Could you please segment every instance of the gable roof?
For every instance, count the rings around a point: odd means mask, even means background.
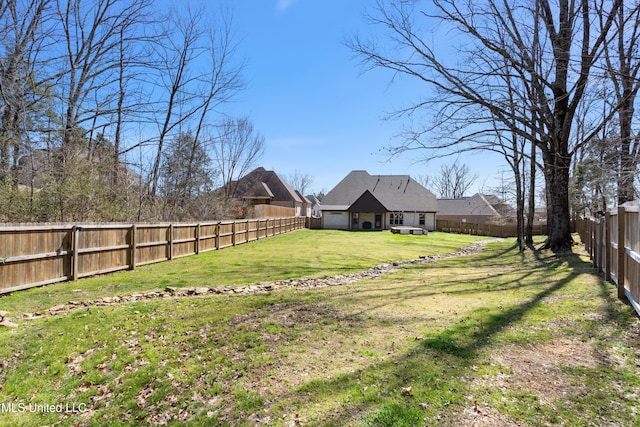
[[[294,190],[295,192],[302,201],[307,204],[311,205],[312,203],[310,200],[299,191],[298,190]]]
[[[348,209],[349,212],[383,212],[388,210],[369,190],[365,190],[365,191]]]
[[[439,209],[439,215],[471,215],[494,216],[507,216],[513,214],[513,209],[498,197],[494,195],[486,195],[478,193],[470,197],[463,197],[456,199],[438,199]]]
[[[241,198],[251,198],[256,197],[260,198],[271,197],[273,201],[293,201],[302,203],[303,201],[295,190],[285,181],[281,178],[273,171],[268,171],[261,167],[258,167],[238,180],[228,185],[237,187],[232,197]]]
[[[256,182],[253,186],[242,195],[242,198],[248,199],[253,198],[266,198],[273,199],[274,195],[273,193],[266,183],[262,182]]]
[[[325,196],[322,201],[323,208],[329,205],[346,206],[352,206],[367,192],[389,211],[413,211],[436,212],[438,208],[437,200],[431,192],[407,175],[370,175],[367,171],[357,170],[351,172],[330,191]]]

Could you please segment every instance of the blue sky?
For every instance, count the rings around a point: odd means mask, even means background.
[[[369,0],[236,0],[227,2],[233,12],[234,31],[239,41],[239,54],[248,61],[244,76],[248,85],[226,109],[232,115],[249,115],[257,132],[265,136],[267,148],[260,165],[285,177],[296,170],[313,178],[312,191],[329,190],[353,169],[363,169],[373,174],[437,175],[442,160],[415,165],[415,156],[405,156],[389,160],[380,150],[394,142],[394,135],[400,131],[403,122],[382,120],[386,114],[419,98],[428,88],[402,78],[392,79],[393,75],[384,70],[363,71],[358,60],[344,44],[345,40],[356,33],[367,34],[374,30],[366,24],[362,13],[374,3]],[[499,157],[476,155],[459,159],[480,177],[471,192],[495,186],[494,180],[505,167]]]

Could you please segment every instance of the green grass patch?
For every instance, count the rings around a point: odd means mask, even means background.
[[[432,233],[427,236],[398,235],[387,232],[363,232],[359,233],[330,230],[310,230],[306,229],[225,249],[139,267],[135,270],[88,278],[72,282],[65,282],[18,292],[0,297],[0,306],[11,315],[35,312],[72,301],[88,301],[103,297],[131,294],[168,287],[209,287],[242,285],[301,277],[317,277],[325,275],[347,274],[365,269],[384,262],[412,259],[424,255],[453,252],[480,239],[475,236],[464,236],[441,233]]]
[[[479,417],[489,425],[640,425],[639,407],[640,379],[637,368],[640,322],[631,307],[616,299],[614,287],[602,281],[582,254],[556,256],[548,252],[519,253],[511,239],[490,244],[481,254],[408,267],[379,279],[310,291],[290,290],[261,295],[172,298],[91,308],[24,322],[15,329],[0,329],[0,403],[4,403],[0,425],[209,425],[252,426],[256,425],[379,426],[470,425]],[[474,239],[434,233],[425,238],[397,239],[382,233],[342,233],[305,231],[194,258],[201,261],[246,249],[233,261],[237,266],[215,276],[221,283],[242,282],[238,266],[264,245],[262,274],[274,278],[281,274],[266,265],[283,266],[279,238],[289,238],[287,270],[309,275],[366,268],[379,262],[427,255],[432,251],[452,252]],[[324,238],[334,236],[350,259],[316,253],[313,245]],[[36,403],[81,408],[77,412],[11,411]],[[33,291],[12,294],[14,307],[43,306]],[[184,260],[152,266],[154,270],[132,273],[138,278],[167,268],[165,276]],[[215,267],[193,263],[182,276],[187,286],[195,286],[191,270],[209,270]],[[257,281],[250,263],[246,260],[248,282]],[[311,273],[308,265],[319,262]],[[265,260],[271,252],[275,260]]]

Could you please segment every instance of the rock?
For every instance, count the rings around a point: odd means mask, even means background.
[[[0,326],[15,328],[19,325],[15,323],[10,321],[5,318],[4,317],[2,321],[0,321]]]
[[[401,390],[401,394],[404,396],[412,396],[412,386],[407,386],[409,387],[403,387]]]
[[[126,296],[103,297],[97,300],[81,302],[75,301],[69,301],[68,305],[58,305],[47,310],[47,314],[54,315],[60,312],[72,310],[80,306],[103,306],[114,303],[131,302],[144,299],[180,297],[191,295],[203,295],[209,293],[228,295],[239,294],[243,295],[263,293],[281,289],[299,288],[304,289],[348,285],[361,280],[378,278],[390,273],[398,271],[402,266],[436,261],[476,253],[481,250],[488,241],[483,241],[464,248],[455,253],[436,255],[422,255],[418,259],[383,263],[360,272],[345,275],[339,274],[331,277],[326,275],[316,278],[303,277],[271,282],[263,281],[253,285],[232,287],[224,286],[213,288],[200,287],[194,288],[182,288],[167,286],[164,291],[158,289],[144,293],[139,293]],[[43,317],[41,312],[26,313],[21,317],[28,320]],[[0,310],[0,321],[6,321],[6,312]],[[8,326],[14,327],[14,322],[8,322]],[[74,292],[84,292],[81,290],[74,290]]]
[[[60,312],[64,311],[68,308],[64,305],[56,305],[48,310],[49,313],[52,314],[56,314]]]

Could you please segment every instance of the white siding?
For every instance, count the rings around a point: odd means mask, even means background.
[[[436,230],[436,214],[432,212],[428,212],[426,213],[425,214],[425,223],[424,228],[430,231],[432,231]]]
[[[345,211],[323,211],[322,215],[323,227],[325,229],[349,229],[349,213]]]
[[[403,221],[401,225],[411,227],[415,227],[424,228],[430,231],[435,230],[436,223],[435,222],[435,212],[403,212],[402,215]],[[386,223],[386,228],[391,228],[397,224],[391,224],[391,219],[392,215],[388,213]],[[425,218],[425,223],[420,225],[420,214],[424,214]]]

